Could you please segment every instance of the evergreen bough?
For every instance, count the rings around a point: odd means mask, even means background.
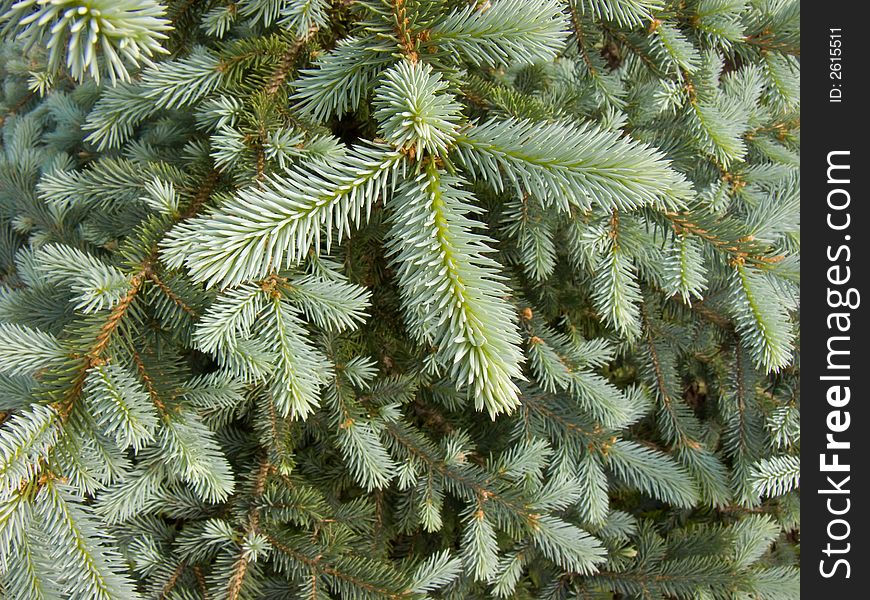
[[[798,597],[799,417],[797,342],[799,227],[799,2],[792,0],[3,0],[0,4],[0,120],[0,596],[12,599],[579,599],[791,600]]]

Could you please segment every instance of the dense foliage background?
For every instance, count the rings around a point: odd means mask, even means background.
[[[421,599],[425,598],[793,600],[798,594],[799,416],[797,335],[799,230],[799,2],[781,0],[0,0],[2,152],[0,174],[0,596],[12,599]]]

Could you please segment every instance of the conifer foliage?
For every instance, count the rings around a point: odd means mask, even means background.
[[[0,145],[0,597],[23,600],[484,599],[791,600],[798,597],[799,419],[797,332],[799,253],[799,2],[790,0],[0,0]]]

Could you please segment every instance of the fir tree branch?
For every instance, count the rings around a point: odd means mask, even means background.
[[[347,572],[328,562],[321,562],[320,557],[312,559],[299,552],[295,551],[289,546],[270,534],[266,533],[266,537],[272,546],[295,561],[306,565],[311,571],[312,578],[316,578],[319,572],[347,582],[356,588],[377,596],[394,600],[411,597],[414,593],[410,590],[397,591],[389,587],[378,585]]]
[[[265,88],[267,94],[274,96],[279,91],[286,81],[300,52],[304,49],[309,40],[318,32],[319,28],[316,24],[310,27],[304,36],[297,38],[288,48],[282,57],[279,65],[272,74]]]
[[[187,565],[187,561],[183,560],[180,560],[170,576],[159,592],[158,600],[168,600],[169,595],[176,586]]]
[[[431,160],[416,178],[405,183],[391,204],[393,213],[402,216],[392,220],[389,248],[398,272],[400,286],[408,320],[416,336],[435,345],[439,359],[447,366],[458,386],[470,386],[477,411],[485,409],[493,419],[502,412],[510,412],[517,406],[519,390],[512,380],[521,378],[520,364],[522,360],[513,310],[500,298],[508,291],[493,273],[496,264],[484,254],[489,251],[483,238],[470,232],[473,222],[460,215],[471,208],[468,195],[458,188],[460,181],[440,172]]]
[[[169,234],[163,243],[163,254],[168,256],[171,265],[186,264],[196,280],[224,286],[266,278],[274,269],[299,263],[311,251],[319,254],[321,237],[325,237],[327,248],[331,245],[333,229],[341,237],[370,213],[373,204],[387,189],[403,157],[401,153],[369,145],[350,149],[345,158],[329,165],[314,163],[286,171],[283,176],[271,175],[262,186],[245,188],[211,214],[188,221]]]
[[[148,270],[145,274],[148,279],[157,286],[159,290],[177,306],[195,320],[199,318],[198,312],[190,306],[161,279],[154,270]]]
[[[596,76],[597,71],[588,54],[585,43],[585,35],[582,29],[574,2],[569,1],[568,6],[572,27],[575,37],[577,47],[591,75]]]
[[[146,266],[143,265],[140,270],[131,277],[127,292],[113,308],[100,329],[93,344],[85,356],[77,376],[68,390],[63,401],[58,404],[57,408],[62,420],[66,420],[71,414],[74,404],[81,395],[86,381],[88,372],[91,367],[98,366],[105,364],[104,355],[114,335],[137,296],[145,279]]]
[[[672,422],[679,427],[677,431],[678,436],[674,443],[678,445],[684,445],[694,448],[699,447],[699,443],[681,426],[682,421],[675,411],[673,405],[674,401],[670,395],[663,371],[662,361],[660,360],[648,314],[648,309],[645,305],[641,305],[641,316],[643,323],[644,336],[652,365],[658,391],[658,395],[665,410],[670,414]]]
[[[242,539],[246,538],[248,534],[258,532],[260,524],[260,511],[258,501],[263,495],[271,466],[266,456],[261,458],[255,477],[251,498],[252,505],[247,514],[247,522]],[[227,600],[239,600],[243,587],[245,577],[248,571],[249,559],[247,551],[243,548],[236,559],[227,587]]]

